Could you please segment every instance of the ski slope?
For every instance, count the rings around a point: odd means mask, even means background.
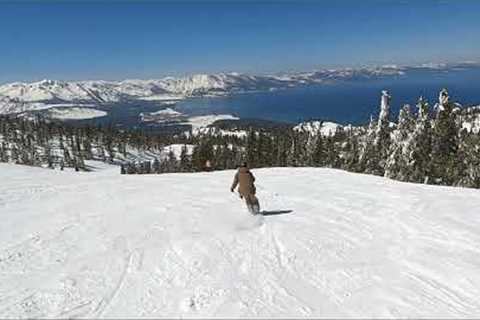
[[[257,217],[249,216],[240,200],[229,191],[233,171],[190,174],[141,175],[120,176],[117,169],[98,164],[97,171],[86,173],[65,172],[0,163],[0,317],[119,318],[155,317],[179,318],[200,317],[284,317],[476,318],[480,315],[480,192],[476,190],[407,184],[376,177],[328,169],[280,168],[255,170],[259,200],[269,213],[293,210],[287,213]]]

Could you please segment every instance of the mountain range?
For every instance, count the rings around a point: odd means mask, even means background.
[[[371,79],[386,77],[405,76],[410,72],[418,70],[435,71],[441,70],[445,71],[475,66],[479,67],[478,63],[468,62],[456,64],[429,64],[418,66],[402,66],[388,65],[377,67],[348,68],[307,72],[287,73],[276,75],[251,75],[235,73],[199,74],[177,78],[169,77],[160,79],[140,80],[107,81],[101,80],[77,81],[44,80],[36,82],[20,82],[8,83],[0,86],[0,114],[8,114],[49,108],[53,106],[72,107],[81,104],[90,107],[137,100],[155,100],[160,101],[184,99],[188,97],[225,95],[242,92],[263,91],[282,89],[295,86]]]

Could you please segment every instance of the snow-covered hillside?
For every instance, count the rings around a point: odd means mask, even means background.
[[[132,79],[120,81],[105,81],[101,80],[83,81],[74,81],[44,80],[30,83],[18,82],[5,84],[0,86],[0,113],[13,113],[44,108],[46,103],[50,104],[65,103],[78,103],[109,104],[126,101],[173,101],[194,96],[226,95],[237,92],[269,91],[302,85],[306,85],[348,80],[360,80],[403,76],[416,71],[447,72],[464,68],[479,68],[479,64],[475,62],[451,64],[428,64],[417,66],[403,66],[389,65],[353,68],[325,69],[308,72],[297,72],[272,75],[252,75],[235,73],[197,74],[181,77],[169,77],[145,80]]]
[[[268,215],[258,218],[249,216],[240,200],[228,191],[234,171],[190,174],[140,175],[118,175],[118,167],[80,174],[4,164],[0,166],[0,317],[89,317],[135,318],[140,317],[318,317],[475,318],[480,314],[480,215],[480,195],[477,190],[398,183],[382,178],[326,169],[292,168],[255,170],[259,198]]]
[[[91,119],[106,116],[107,112],[91,108],[71,107],[69,108],[49,108],[46,114],[51,118],[55,119],[66,120],[76,120]]]
[[[384,75],[402,74],[401,69],[381,68],[364,68],[356,70],[351,69],[329,70],[306,73],[297,73],[279,76],[257,75],[250,75],[234,73],[202,74],[176,78],[168,77],[162,79],[142,80],[107,81],[100,80],[92,81],[68,81],[46,80],[30,83],[16,82],[0,86],[0,113],[12,113],[36,110],[40,108],[45,108],[45,104],[68,103],[86,103],[101,104],[135,100],[160,101],[176,100],[194,96],[223,95],[239,92],[280,89],[305,84],[312,84],[327,81],[364,77],[369,78]]]

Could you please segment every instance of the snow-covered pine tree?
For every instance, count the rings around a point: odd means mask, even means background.
[[[191,163],[190,158],[188,154],[188,149],[186,145],[183,145],[181,150],[180,159],[180,171],[185,172],[187,172],[191,171]]]
[[[286,166],[293,167],[297,166],[298,161],[297,160],[297,153],[299,142],[298,144],[296,132],[292,132],[289,136],[289,142],[287,151],[286,162]]]
[[[360,146],[358,166],[358,172],[373,173],[375,172],[375,168],[378,166],[379,160],[378,154],[375,147],[374,142],[375,140],[376,126],[372,117],[371,116],[368,128],[363,132],[360,133]]]
[[[339,155],[342,160],[342,168],[349,171],[357,172],[359,164],[359,141],[358,137],[351,128],[345,131],[345,135],[344,142],[341,144],[340,155]]]
[[[152,165],[152,170],[153,172],[158,174],[159,172],[160,174],[161,165],[159,160],[158,157],[155,157],[155,158]]]
[[[214,155],[213,144],[210,138],[208,137],[203,139],[206,141],[200,141],[198,145],[196,145],[193,151],[192,156],[192,163],[194,171],[200,171],[205,169],[205,162],[214,160]]]
[[[283,167],[287,166],[288,141],[288,136],[284,134],[278,135],[278,134],[274,136],[275,142],[274,142],[277,147],[275,165],[278,166]]]
[[[390,142],[390,131],[391,133],[390,124],[390,107],[391,97],[387,90],[383,90],[381,98],[381,104],[379,117],[376,129],[374,143],[375,151],[377,154],[378,162],[373,163],[372,173],[379,175],[384,175],[384,172],[386,164],[386,159],[388,158],[388,154]]]
[[[455,179],[456,154],[458,147],[457,135],[458,131],[454,113],[453,112],[453,104],[449,100],[448,90],[442,89],[439,95],[439,102],[436,106],[436,116],[434,122],[433,129],[432,154],[432,175],[436,184],[451,185]]]
[[[462,129],[460,133],[459,146],[458,146],[456,162],[456,177],[455,185],[467,187],[480,188],[480,135],[466,129]]]
[[[326,154],[325,164],[327,167],[334,168],[338,168],[340,165],[339,153],[337,149],[335,138],[335,137],[330,136],[325,138],[325,156]]]
[[[313,147],[312,153],[310,159],[311,159],[310,164],[311,166],[320,167],[324,166],[326,157],[324,146],[323,138],[321,134],[319,132],[312,141]]]
[[[178,170],[178,161],[174,152],[171,148],[168,153],[167,168],[168,172],[177,172]]]
[[[6,147],[4,146],[6,145],[5,142],[2,141],[0,144],[0,162],[5,162],[9,161],[7,159]]]
[[[229,146],[226,141],[223,141],[223,143],[218,145],[217,148],[216,157],[215,155],[216,168],[222,170],[230,168],[230,164],[232,156],[231,155],[231,150]]]
[[[385,170],[385,176],[394,179],[402,181],[408,180],[409,175],[408,158],[406,152],[407,148],[405,147],[409,144],[414,124],[414,120],[409,105],[404,105],[399,112],[397,126],[392,135],[393,135],[388,154]]]
[[[258,157],[257,146],[257,135],[254,129],[250,128],[248,132],[246,143],[246,160],[249,164],[251,167],[255,167],[257,162]]]
[[[409,171],[408,176],[408,181],[422,183],[428,183],[431,170],[431,150],[432,132],[429,108],[428,102],[422,97],[420,97],[417,103],[417,118],[415,122],[413,132],[406,147],[406,154],[407,160],[406,167]]]

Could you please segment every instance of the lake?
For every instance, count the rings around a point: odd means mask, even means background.
[[[376,116],[379,110],[381,90],[385,89],[389,90],[392,97],[392,111],[395,115],[402,106],[407,103],[413,106],[421,95],[427,98],[432,106],[437,102],[439,91],[444,87],[448,89],[453,101],[466,105],[480,105],[480,68],[473,69],[443,72],[424,72],[416,71],[408,75],[387,79],[360,81],[347,81],[333,84],[306,86],[268,92],[236,94],[231,96],[223,97],[189,99],[178,103],[176,109],[182,112],[195,114],[214,113],[228,113],[236,115],[242,118],[257,118],[269,120],[288,122],[297,122],[314,118],[342,123],[362,124],[368,122],[370,115]]]
[[[432,106],[436,103],[439,91],[443,88],[448,88],[452,100],[465,105],[480,105],[480,67],[453,71],[411,71],[408,75],[389,78],[362,81],[358,80],[338,82],[333,84],[303,86],[280,90],[265,92],[252,92],[219,97],[192,98],[180,101],[172,108],[188,115],[231,114],[241,118],[262,119],[282,122],[293,123],[311,119],[319,119],[332,121],[344,124],[364,124],[368,122],[371,115],[377,116],[379,109],[381,90],[385,89],[389,90],[392,97],[392,112],[394,117],[402,105],[407,103],[414,106],[419,96],[427,98]],[[140,123],[139,116],[140,112],[153,112],[164,108],[157,102],[146,102],[136,101],[129,103],[124,103],[107,106],[103,108],[110,114],[106,117],[83,121],[92,124],[112,124],[119,127],[159,129],[161,125]]]

